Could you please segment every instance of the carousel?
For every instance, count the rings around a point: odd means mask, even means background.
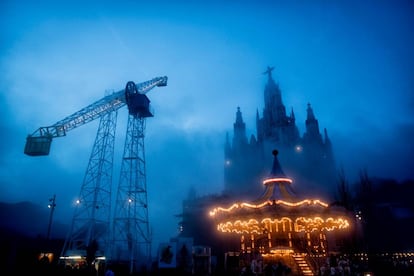
[[[256,253],[266,259],[284,255],[303,258],[313,256],[327,256],[329,252],[327,235],[331,232],[344,232],[350,228],[350,219],[347,215],[346,210],[338,206],[331,206],[320,199],[310,198],[300,198],[292,187],[293,180],[285,175],[278,160],[278,150],[273,151],[274,159],[270,175],[262,182],[265,187],[263,194],[256,200],[249,202],[236,202],[226,207],[214,207],[209,213],[214,220],[218,231],[238,236],[240,240],[240,253]]]

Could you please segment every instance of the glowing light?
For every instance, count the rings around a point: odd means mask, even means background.
[[[344,229],[349,227],[350,225],[347,219],[341,218],[336,218],[329,217],[325,219],[321,217],[300,217],[293,220],[287,217],[283,217],[279,219],[275,218],[268,218],[263,219],[259,222],[258,220],[251,218],[252,219],[229,221],[218,223],[217,230],[223,232],[232,232],[240,234],[244,233],[249,234],[261,234],[266,233],[267,229],[275,229],[275,232],[279,232],[279,224],[281,227],[281,231],[285,233],[287,229],[286,224],[288,225],[289,232],[305,232],[307,233],[315,231],[331,231],[337,229]],[[294,227],[292,229],[292,223]]]
[[[270,178],[263,181],[264,186],[265,185],[269,183],[278,182],[286,182],[291,183],[294,182],[290,179],[288,178]]]
[[[291,249],[285,248],[287,249],[281,248],[274,248],[276,249],[272,249],[269,251],[273,254],[282,255],[286,255],[294,253],[295,252]]]
[[[272,194],[274,186],[279,185],[285,187],[293,182],[292,179],[283,177],[276,177],[267,179],[263,181],[263,185],[270,185],[266,191],[266,195],[260,200],[253,202],[236,202],[228,207],[217,206],[209,210],[209,215],[215,218],[218,232],[242,235],[240,246],[243,252],[249,253],[257,249],[263,256],[267,254],[281,254],[278,250],[280,245],[284,245],[292,250],[294,246],[293,240],[294,238],[306,236],[306,243],[308,247],[312,247],[317,252],[325,254],[327,240],[324,232],[345,229],[350,227],[350,223],[347,217],[335,208],[330,212],[329,205],[319,199],[308,199],[299,200],[293,197],[286,196],[284,200],[278,199]],[[247,239],[244,239],[244,235],[249,235]],[[279,245],[276,249],[274,245]]]
[[[335,218],[330,217],[324,220],[323,218],[319,217],[310,218],[300,217],[295,220],[295,224],[299,225],[298,226],[297,230],[298,232],[302,232],[323,231],[321,230],[331,231],[335,229],[340,229],[349,228],[349,223],[347,219],[341,218],[333,219]]]
[[[83,259],[83,257],[79,255],[74,255],[76,256],[61,256],[60,259],[64,259],[71,260],[71,259],[76,260]]]
[[[318,199],[310,200],[311,199],[307,199],[297,202],[289,202],[282,200],[268,200],[263,202],[259,204],[253,204],[244,202],[242,203],[235,203],[229,207],[228,208],[218,207],[215,208],[209,212],[209,216],[214,216],[221,212],[230,213],[234,209],[240,209],[245,207],[253,209],[256,209],[264,207],[267,205],[271,206],[272,205],[283,205],[291,207],[297,207],[303,205],[308,205],[321,206],[327,209],[328,205],[328,204]]]
[[[295,148],[295,151],[298,152],[302,152],[303,148],[301,145],[297,145]]]

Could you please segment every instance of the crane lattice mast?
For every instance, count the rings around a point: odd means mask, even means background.
[[[70,229],[61,253],[61,259],[70,258],[74,256],[86,256],[88,262],[91,258],[107,256],[110,236],[111,199],[113,164],[117,111],[110,110],[101,117],[96,137],[84,178],[77,201]]]
[[[106,257],[111,261],[130,263],[131,273],[140,263],[149,261],[151,257],[151,240],[149,228],[144,140],[145,118],[153,116],[146,93],[156,86],[167,86],[167,77],[163,76],[141,83],[128,82],[126,88],[103,98],[51,126],[41,127],[27,137],[24,153],[31,156],[49,155],[52,138],[65,136],[68,131],[99,118],[100,123],[79,196],[77,207],[74,214],[70,230],[62,250],[61,259],[65,260],[75,255],[84,257],[88,260],[101,256]],[[121,170],[117,194],[112,229],[110,224],[111,220],[112,184],[113,162],[117,114],[119,109],[127,104],[129,112]]]
[[[128,261],[130,265],[130,271],[132,272],[135,266],[146,266],[150,264],[151,260],[151,239],[149,226],[146,177],[144,140],[145,132],[145,118],[154,116],[148,106],[149,100],[145,95],[138,93],[134,83],[129,82],[126,87],[126,94],[129,112],[127,130],[121,168],[121,171],[115,205],[111,247],[111,260],[123,262]]]

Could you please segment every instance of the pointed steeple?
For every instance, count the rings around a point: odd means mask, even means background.
[[[233,126],[234,126],[233,146],[233,149],[241,149],[247,144],[246,127],[242,117],[242,114],[240,110],[240,107],[237,107],[236,118],[236,120]]]
[[[308,103],[307,112],[307,120],[315,120],[315,116],[313,112],[313,110],[310,103]]]
[[[276,149],[272,151],[273,156],[274,156],[272,169],[271,170],[270,176],[273,177],[281,177],[285,178],[286,176],[283,171],[279,162],[278,158],[277,157],[278,153],[278,149],[277,151]]]
[[[306,126],[306,131],[304,134],[304,141],[308,143],[313,143],[322,144],[322,137],[319,130],[319,125],[318,121],[315,116],[312,108],[310,103],[308,103],[307,112],[307,118],[305,122]]]
[[[270,135],[274,132],[271,128],[285,126],[287,120],[286,111],[285,107],[282,101],[281,91],[278,84],[274,80],[272,77],[272,72],[274,69],[274,67],[270,67],[268,66],[267,70],[263,73],[268,75],[268,80],[265,87],[264,94],[264,100],[265,106],[263,111],[264,129],[266,135]]]
[[[239,125],[244,124],[242,116],[240,109],[240,107],[237,107],[236,118],[236,123],[234,123]]]

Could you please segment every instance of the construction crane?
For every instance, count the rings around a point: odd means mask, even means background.
[[[154,116],[150,106],[150,101],[145,94],[155,87],[167,86],[167,77],[163,76],[137,84],[131,81],[127,83],[125,88],[101,99],[58,122],[48,127],[41,127],[27,137],[24,153],[30,156],[43,156],[49,154],[53,138],[63,137],[71,130],[99,118],[99,126],[79,195],[70,230],[64,244],[60,258],[64,262],[72,262],[76,258],[80,258],[90,263],[94,260],[101,259],[111,262],[128,264],[131,273],[141,267],[149,265],[151,261],[151,235],[149,227],[144,140],[145,132],[145,118]],[[120,175],[113,216],[111,216],[113,161],[116,125],[118,110],[127,104],[128,109],[128,120]]]

